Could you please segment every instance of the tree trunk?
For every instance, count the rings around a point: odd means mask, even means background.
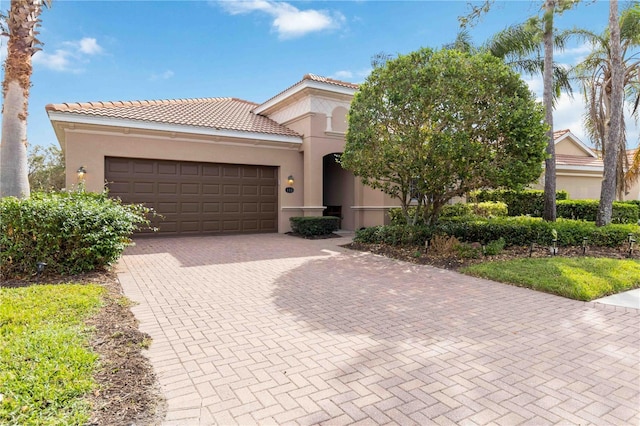
[[[620,31],[618,17],[618,0],[610,0],[610,6],[609,25],[612,68],[611,85],[610,120],[605,125],[604,169],[599,206],[596,221],[596,226],[603,226],[609,224],[612,218],[612,206],[616,196],[617,182],[617,171],[618,157],[620,148],[619,143],[621,136],[621,129],[623,113],[622,109],[624,92],[621,53]]]
[[[11,196],[22,198],[29,197],[30,191],[28,176],[27,145],[27,122],[29,89],[31,84],[32,64],[31,60],[32,56],[37,50],[39,42],[36,38],[36,29],[40,21],[39,16],[42,10],[43,0],[12,0],[9,12],[5,22],[9,37],[7,44],[7,57],[5,63],[5,78],[2,86],[4,99],[2,115],[2,129],[0,145],[0,197]]]
[[[547,134],[548,140],[546,151],[548,157],[545,161],[544,207],[543,216],[544,220],[554,222],[556,219],[556,168],[555,145],[553,134],[553,24],[553,20],[556,3],[556,0],[545,0],[544,7],[544,32],[543,36],[544,44],[543,89],[543,102],[545,110],[545,120],[549,127]]]
[[[26,135],[27,126],[25,109],[26,101],[22,89],[17,81],[10,81],[7,86],[4,97],[2,127],[2,143],[0,147],[0,197],[13,196],[26,199],[30,194],[30,188],[28,180],[27,144]]]

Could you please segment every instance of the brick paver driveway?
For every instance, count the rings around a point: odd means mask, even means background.
[[[142,329],[154,338],[149,354],[168,402],[166,424],[314,424],[387,423],[410,424],[630,424],[640,424],[640,311],[575,301],[436,269],[346,250],[336,245],[348,242],[346,238],[314,241],[273,234],[269,235],[140,239],[135,247],[128,249],[118,269],[125,294],[140,304],[133,309]]]

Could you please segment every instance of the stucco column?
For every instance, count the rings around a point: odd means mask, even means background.
[[[327,115],[326,118],[326,132],[332,132],[332,117],[331,115]]]
[[[323,201],[323,173],[322,156],[309,145],[304,152],[304,205],[303,207],[305,216],[321,216],[324,210]]]

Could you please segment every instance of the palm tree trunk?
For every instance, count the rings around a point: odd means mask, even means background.
[[[0,197],[13,196],[20,198],[27,198],[30,194],[30,188],[28,180],[27,144],[26,133],[27,126],[25,109],[26,101],[23,91],[18,82],[14,81],[7,82],[4,97],[2,127],[2,143],[0,147]]]
[[[545,161],[544,209],[543,218],[547,221],[556,221],[556,169],[555,142],[553,136],[553,17],[556,4],[556,0],[545,0],[544,7],[544,32],[543,36],[544,44],[543,93],[543,102],[545,109],[545,120],[549,127],[547,132],[548,142],[546,149],[548,157]]]
[[[2,86],[4,99],[2,115],[2,126],[0,146],[0,197],[15,196],[20,198],[29,197],[30,193],[28,178],[27,145],[27,126],[28,100],[32,68],[31,57],[37,50],[38,41],[35,37],[43,2],[42,0],[12,0],[9,13],[6,19],[6,25],[9,36],[7,46],[8,50],[5,65],[5,78]]]
[[[619,142],[621,135],[621,123],[623,116],[622,106],[624,93],[623,82],[623,74],[621,54],[620,28],[618,18],[618,0],[611,0],[609,22],[612,70],[611,81],[611,107],[610,119],[607,124],[605,141],[606,147],[604,151],[604,170],[599,207],[596,220],[596,226],[603,226],[609,224],[612,218],[612,204],[616,197],[617,181],[617,166],[620,147]]]

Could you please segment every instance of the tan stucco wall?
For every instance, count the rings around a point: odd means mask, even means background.
[[[103,191],[105,180],[104,176],[105,156],[124,157],[222,163],[274,166],[279,167],[279,222],[278,229],[280,233],[290,231],[289,218],[303,214],[298,207],[302,205],[304,182],[302,162],[303,158],[297,147],[284,144],[278,147],[270,146],[266,143],[262,145],[257,141],[219,140],[192,137],[187,135],[172,137],[168,135],[145,133],[104,132],[88,126],[65,131],[64,148],[66,155],[66,182],[69,189],[77,183],[76,171],[81,165],[86,168],[85,186],[87,190],[98,192]],[[290,194],[285,192],[288,175],[294,176],[294,193]]]
[[[578,156],[585,157],[589,157],[589,155],[575,143],[568,138],[566,138],[559,142],[555,144],[555,153],[558,154]]]

